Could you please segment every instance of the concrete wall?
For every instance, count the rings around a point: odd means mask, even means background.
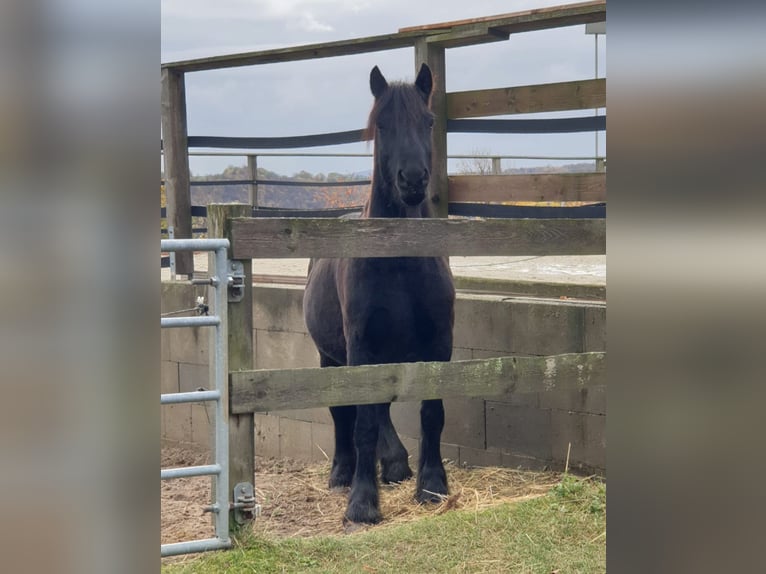
[[[467,465],[498,465],[529,468],[563,468],[571,442],[570,467],[588,472],[605,472],[606,388],[597,388],[584,392],[535,393],[515,396],[506,401],[474,399],[445,400],[446,424],[442,439],[442,456]],[[458,293],[453,360],[513,355],[538,355],[605,350],[606,304],[516,298]],[[257,368],[318,367],[318,356],[301,317],[302,286],[258,285],[254,287],[254,355]],[[326,408],[256,414],[256,451],[259,455],[320,461],[333,456],[333,423]],[[163,332],[162,392],[207,387],[207,337],[197,329],[177,329]],[[163,406],[162,436],[165,441],[199,446],[207,444],[207,417],[203,405]],[[404,403],[392,405],[392,419],[416,466],[419,431],[419,403]],[[199,289],[166,282],[163,286],[163,310],[193,307]]]

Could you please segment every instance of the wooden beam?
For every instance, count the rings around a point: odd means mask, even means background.
[[[294,61],[349,55],[388,50],[412,46],[416,38],[423,36],[419,31],[409,33],[396,33],[322,43],[311,44],[282,48],[233,54],[179,61],[162,64],[163,68],[187,72]]]
[[[231,222],[231,237],[233,254],[236,259],[265,258],[347,257],[440,256],[473,256],[566,255],[605,254],[605,220],[589,219],[484,219],[480,220],[432,219],[342,219],[316,218],[237,218]]]
[[[606,384],[606,353],[578,353],[539,357],[508,357],[439,363],[409,363],[330,368],[315,368],[234,372],[230,374],[230,411],[237,413],[246,413],[347,405],[463,397],[508,397],[516,393],[547,392],[563,389],[578,390]]]
[[[190,179],[188,156],[187,125],[184,74],[171,70],[162,70],[161,79],[161,124],[163,140],[163,153],[165,186],[167,201],[167,225],[173,228],[175,238],[192,238]],[[193,252],[175,252],[175,272],[178,274],[193,275]]]
[[[498,115],[601,108],[606,107],[606,80],[602,78],[586,80],[535,85],[447,93],[447,114],[450,119],[482,117]]]
[[[606,0],[601,0],[595,1],[561,5],[477,18],[400,28],[399,33],[418,32],[424,33],[443,32],[450,29],[454,30],[479,25],[485,25],[512,33],[536,29],[554,28],[564,26],[606,20]]]
[[[457,175],[449,177],[450,198],[451,202],[475,202],[498,203],[521,201],[543,202],[548,201],[571,201],[602,202],[606,201],[606,173],[527,174],[501,175]]]
[[[434,36],[433,41],[447,47],[462,46],[496,40],[513,33],[604,21],[606,17],[606,1],[600,1],[550,7],[476,19],[403,28],[396,33],[267,50],[178,61],[162,64],[162,68],[183,72],[198,71],[350,55],[414,46],[416,39]]]
[[[253,154],[249,154],[247,157],[247,162],[249,175],[253,183],[250,183],[248,190],[248,202],[253,208],[257,208],[259,206],[258,197],[257,169],[257,155]]]
[[[253,310],[252,287],[252,261],[247,259],[241,262],[244,268],[244,295],[242,300],[236,303],[229,301],[227,318],[228,326],[228,371],[250,370],[255,367],[253,357]],[[231,499],[235,485],[242,482],[254,483],[254,455],[255,451],[254,434],[254,418],[252,413],[234,413],[229,409],[228,423],[229,433],[229,495]],[[248,215],[252,209],[251,205],[237,204],[222,205],[213,204],[208,206],[208,228],[210,237],[223,237],[231,239],[231,217]],[[230,510],[230,527],[234,532],[245,518],[239,510]],[[208,269],[214,269],[213,258],[212,254]],[[228,404],[228,400],[225,396],[223,400]]]
[[[508,40],[509,33],[493,28],[485,24],[468,27],[462,27],[454,31],[448,31],[443,33],[431,34],[425,37],[426,42],[432,45],[437,45],[444,48],[451,48],[482,44]]]
[[[448,217],[448,202],[449,204],[447,173],[447,122],[446,99],[446,73],[445,50],[442,46],[429,44],[424,37],[415,42],[415,68],[417,73],[424,62],[431,68],[433,79],[433,91],[431,97],[431,109],[434,115],[434,124],[432,134],[432,158],[431,175],[428,190],[428,194],[432,202],[435,215],[444,218]]]

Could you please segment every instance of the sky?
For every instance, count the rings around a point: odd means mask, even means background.
[[[188,135],[273,137],[353,130],[364,126],[372,101],[368,81],[370,69],[377,64],[388,80],[414,80],[415,71],[413,49],[407,48],[390,51],[305,61],[186,73]],[[162,62],[324,42],[393,33],[403,27],[501,14],[564,3],[560,1],[452,0],[238,0],[162,0]],[[595,36],[585,34],[584,24],[565,28],[512,35],[508,41],[446,50],[446,83],[448,92],[587,79],[595,77]],[[576,134],[448,134],[448,154],[475,154],[570,156],[593,156],[596,146],[594,133]],[[370,169],[370,158],[302,158],[260,157],[257,165],[289,176],[301,170],[313,172],[358,172]],[[245,158],[204,158],[190,157],[190,168],[194,175],[220,172],[226,165],[244,165]],[[372,145],[360,143],[288,151],[340,153],[370,153]],[[517,118],[567,117],[593,114],[591,110],[542,114],[513,115]],[[598,36],[599,78],[606,75],[606,36]],[[515,159],[503,161],[502,168],[563,163]],[[605,133],[598,134],[599,156],[605,152]],[[461,160],[450,160],[449,170],[460,169]]]

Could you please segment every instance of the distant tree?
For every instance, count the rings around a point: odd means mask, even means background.
[[[484,149],[473,149],[470,153],[470,155],[478,156],[468,159],[461,159],[458,164],[458,173],[466,175],[487,175],[492,173],[492,161],[490,155],[490,150]]]

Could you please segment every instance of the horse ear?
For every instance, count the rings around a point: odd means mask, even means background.
[[[371,91],[373,95],[376,99],[380,97],[385,91],[388,87],[388,83],[376,65],[372,69],[370,75],[370,85]]]
[[[427,64],[423,63],[415,81],[415,85],[421,93],[426,103],[428,103],[433,87],[433,80],[431,70]]]

